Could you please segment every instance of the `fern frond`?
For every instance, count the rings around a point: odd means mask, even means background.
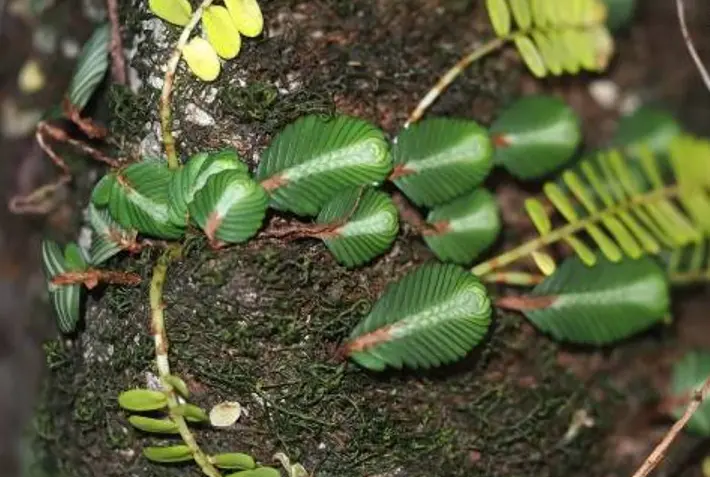
[[[661,256],[662,261],[665,266],[667,275],[670,282],[674,285],[680,286],[706,282],[710,282],[710,239],[706,238],[702,240],[691,244],[685,247],[669,251]]]
[[[528,67],[535,76],[560,75],[564,73],[575,74],[582,70],[598,72],[605,70],[613,53],[613,40],[604,23],[606,16],[606,8],[602,0],[569,0],[565,2],[550,2],[538,0],[486,0],[490,18],[497,36],[512,41]]]
[[[710,235],[710,147],[707,142],[683,134],[672,141],[669,153],[673,171],[670,179],[662,175],[657,157],[647,151],[639,153],[637,159],[626,158],[616,150],[601,153],[564,172],[559,183],[549,182],[543,186],[543,192],[554,210],[550,217],[539,199],[532,198],[526,201],[526,209],[541,236],[474,268],[474,273],[481,276],[521,258],[530,256],[548,246],[561,241],[566,243],[586,265],[591,266],[597,262],[597,254],[587,245],[590,241],[610,262],[618,262],[625,256],[636,258],[646,254],[655,255],[664,249],[673,250],[696,243],[705,235]],[[552,226],[553,218],[560,219],[564,224],[556,228]],[[550,274],[555,268],[545,267],[543,273]],[[638,161],[638,176],[634,172],[634,161]]]

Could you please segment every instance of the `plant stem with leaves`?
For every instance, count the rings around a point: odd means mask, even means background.
[[[184,442],[191,450],[195,461],[200,467],[204,474],[210,477],[221,477],[221,473],[210,461],[208,456],[201,450],[181,413],[177,411],[179,404],[178,395],[172,387],[166,382],[170,375],[170,368],[168,356],[169,344],[165,327],[164,310],[165,306],[162,298],[165,279],[170,261],[177,257],[181,252],[180,247],[173,247],[162,254],[154,267],[150,288],[151,326],[154,340],[157,368],[168,398],[168,406],[170,417],[177,426],[180,435]]]
[[[676,197],[680,191],[677,185],[671,185],[664,188],[651,191],[645,194],[639,195],[613,206],[600,211],[582,219],[560,227],[546,234],[542,235],[500,255],[477,265],[472,270],[472,274],[482,277],[525,257],[542,248],[564,239],[586,228],[591,224],[599,223],[606,217],[617,215],[619,211],[628,210],[634,206],[645,204],[651,204],[662,199]]]
[[[161,96],[160,112],[162,136],[167,158],[168,166],[172,169],[178,168],[180,165],[176,151],[175,142],[171,129],[172,121],[171,96],[177,69],[183,50],[192,32],[199,22],[206,8],[212,4],[213,0],[204,0],[201,4],[195,11],[187,25],[186,24],[180,36],[173,52],[167,64]]]

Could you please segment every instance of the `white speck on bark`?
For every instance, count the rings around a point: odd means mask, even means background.
[[[191,123],[196,125],[205,127],[209,126],[213,126],[216,122],[214,118],[205,111],[193,103],[188,103],[185,109],[185,120]]]

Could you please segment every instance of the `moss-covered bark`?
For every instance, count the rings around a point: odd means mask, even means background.
[[[380,294],[385,285],[430,256],[416,239],[404,236],[387,255],[361,270],[349,271],[337,265],[320,242],[283,243],[260,240],[216,253],[206,249],[200,238],[191,240],[185,259],[171,267],[166,290],[167,322],[173,371],[186,377],[198,403],[207,407],[223,400],[239,400],[247,411],[235,428],[221,431],[199,429],[199,440],[209,452],[236,450],[252,453],[266,463],[280,450],[323,477],[400,476],[517,476],[601,475],[589,465],[599,460],[606,410],[591,400],[583,384],[555,364],[555,347],[515,317],[497,317],[487,342],[465,361],[439,372],[372,374],[334,359],[334,349]],[[305,2],[278,0],[262,3],[270,32],[266,39],[246,41],[239,59],[229,62],[217,84],[201,84],[182,70],[175,97],[176,129],[183,154],[233,144],[253,166],[271,134],[303,113],[335,111],[359,115],[394,133],[420,96],[468,44],[482,39],[488,32],[481,2],[409,0],[405,2],[320,0]],[[141,446],[161,441],[134,432],[116,402],[118,393],[154,379],[146,286],[134,289],[113,288],[93,295],[87,311],[85,328],[71,346],[56,342],[47,347],[51,371],[40,420],[44,442],[66,476],[134,476],[199,475],[196,466],[153,466],[140,456]],[[124,6],[123,17],[137,50],[131,61],[144,85],[136,95],[124,89],[112,89],[112,133],[126,145],[126,153],[155,151],[160,68],[176,32],[149,16],[141,3]],[[474,117],[484,122],[515,90],[518,67],[499,55],[471,69],[434,108],[435,113]],[[148,251],[142,256],[117,260],[111,264],[149,276],[151,257]],[[595,427],[568,436],[569,427],[584,410],[595,417]],[[208,113],[200,119],[194,116],[195,107]]]

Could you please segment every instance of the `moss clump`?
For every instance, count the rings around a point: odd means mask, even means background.
[[[379,294],[386,280],[403,274],[411,265],[411,255],[395,254],[363,272],[354,274],[335,264],[322,245],[256,243],[239,249],[215,254],[195,245],[186,259],[172,267],[166,288],[167,324],[172,345],[170,354],[175,372],[185,377],[198,403],[208,408],[223,400],[239,400],[247,411],[235,429],[220,431],[198,429],[199,440],[208,451],[252,451],[260,461],[269,463],[274,452],[283,451],[323,477],[353,477],[365,475],[449,476],[534,474],[541,477],[590,472],[589,462],[594,462],[594,444],[604,426],[584,431],[569,443],[563,439],[575,412],[583,408],[598,417],[596,403],[590,401],[583,385],[555,365],[555,347],[523,327],[517,317],[503,317],[495,322],[492,337],[467,360],[451,368],[428,373],[399,373],[373,374],[334,359],[334,350]],[[166,467],[153,465],[140,458],[140,447],[162,441],[141,435],[128,427],[125,413],[118,409],[115,397],[124,389],[144,385],[152,366],[152,345],[148,331],[147,290],[143,289],[110,289],[99,303],[91,307],[79,347],[69,350],[56,345],[51,355],[54,366],[44,415],[48,447],[59,459],[67,475],[137,476],[198,475],[193,467]],[[130,268],[148,273],[147,260],[127,261]]]

